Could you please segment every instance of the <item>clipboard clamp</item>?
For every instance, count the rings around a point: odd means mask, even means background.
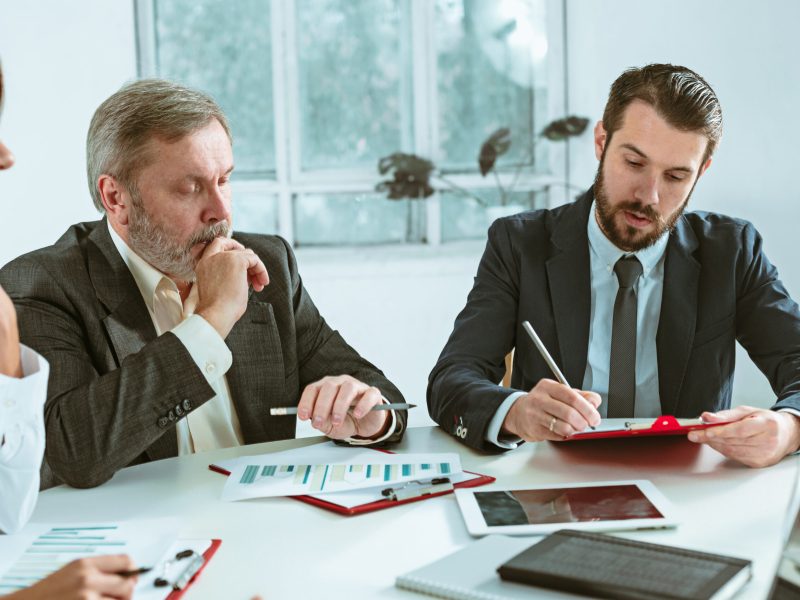
[[[448,477],[441,477],[428,480],[415,480],[409,481],[397,486],[383,489],[381,493],[387,500],[394,501],[398,501],[441,493],[454,490],[454,486]]]
[[[174,558],[166,560],[163,564],[161,576],[155,579],[154,584],[155,587],[162,587],[171,586],[174,591],[182,590],[187,587],[194,577],[203,567],[205,560],[203,556],[192,550],[184,550],[176,554]],[[180,563],[181,569],[171,582],[169,575],[170,575],[174,566]],[[188,563],[183,564],[183,559],[190,559]]]

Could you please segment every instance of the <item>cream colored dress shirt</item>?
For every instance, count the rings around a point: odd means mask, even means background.
[[[45,445],[45,434],[43,408],[46,398],[49,364],[40,355],[21,344],[22,379],[0,375],[0,533],[14,533],[23,527],[34,510],[40,483],[40,471]]]

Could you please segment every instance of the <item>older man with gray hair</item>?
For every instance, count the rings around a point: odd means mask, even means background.
[[[76,487],[92,487],[107,481],[119,468],[148,461],[212,449],[294,437],[296,422],[292,416],[270,416],[270,407],[297,406],[300,418],[331,438],[361,445],[400,440],[406,425],[405,412],[370,410],[375,404],[404,401],[398,389],[326,324],[303,287],[291,247],[278,236],[231,233],[231,174],[234,167],[231,135],[225,115],[208,95],[164,80],[143,80],[125,86],[97,108],[87,138],[89,185],[96,207],[105,214],[103,220],[73,225],[54,245],[19,257],[0,271],[0,280],[17,306],[21,341],[40,352],[52,365],[45,411],[47,436],[43,487],[63,482]]]

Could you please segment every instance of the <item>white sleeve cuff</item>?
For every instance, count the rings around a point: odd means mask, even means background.
[[[394,434],[397,426],[397,418],[394,410],[389,410],[389,418],[391,419],[391,423],[386,433],[379,438],[375,439],[365,439],[349,437],[342,440],[354,446],[365,446],[379,443],[386,440]],[[385,404],[389,403],[387,399],[382,398],[383,403]]]
[[[17,452],[23,429],[39,431],[43,429],[43,408],[46,398],[49,365],[43,357],[24,345],[20,345],[23,378],[17,378],[0,375],[0,461],[7,460]]]
[[[508,435],[501,435],[501,431],[504,420],[514,402],[527,393],[521,391],[510,394],[499,407],[489,424],[486,434],[485,439],[489,442],[503,449],[515,449],[523,440],[517,437]]]
[[[216,330],[200,315],[191,315],[181,323],[171,330],[187,349],[195,363],[201,371],[209,384],[213,384],[229,370],[232,364],[232,353]]]

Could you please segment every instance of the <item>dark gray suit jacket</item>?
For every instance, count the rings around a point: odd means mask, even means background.
[[[72,226],[54,245],[19,257],[0,270],[0,281],[17,306],[21,341],[40,352],[50,363],[50,379],[45,414],[47,436],[42,488],[63,482],[76,487],[92,487],[109,480],[118,468],[177,455],[176,421],[215,395],[183,344],[170,332],[158,337],[138,287],[112,242],[105,220]],[[292,251],[284,240],[275,236],[240,234],[233,237],[258,254],[269,271],[270,283],[261,293],[251,293],[246,311],[225,340],[234,357],[227,379],[246,444],[294,437],[296,416],[270,417],[269,407],[296,405],[305,386],[327,375],[348,374],[379,389],[390,402],[404,401],[398,389],[325,323],[303,286]],[[405,429],[406,412],[398,411],[398,428],[390,441],[399,441]]]
[[[464,441],[477,449],[500,450],[485,441],[486,428],[497,409],[512,391],[529,391],[541,379],[554,377],[520,325],[529,319],[572,387],[581,388],[587,361],[590,319],[590,266],[587,224],[593,195],[591,190],[576,202],[551,210],[533,211],[495,221],[489,231],[488,242],[466,305],[456,320],[454,329],[429,378],[428,401],[430,414],[444,429],[454,434],[459,426],[467,431]],[[693,212],[682,215],[670,237],[666,252],[663,296],[657,334],[659,385],[662,414],[696,418],[704,410],[717,411],[730,407],[735,357],[735,341],[739,341],[770,382],[778,399],[773,408],[790,407],[800,410],[800,313],[762,250],[762,238],[749,222],[711,213]],[[511,389],[495,385],[503,376],[505,355],[516,346]]]

